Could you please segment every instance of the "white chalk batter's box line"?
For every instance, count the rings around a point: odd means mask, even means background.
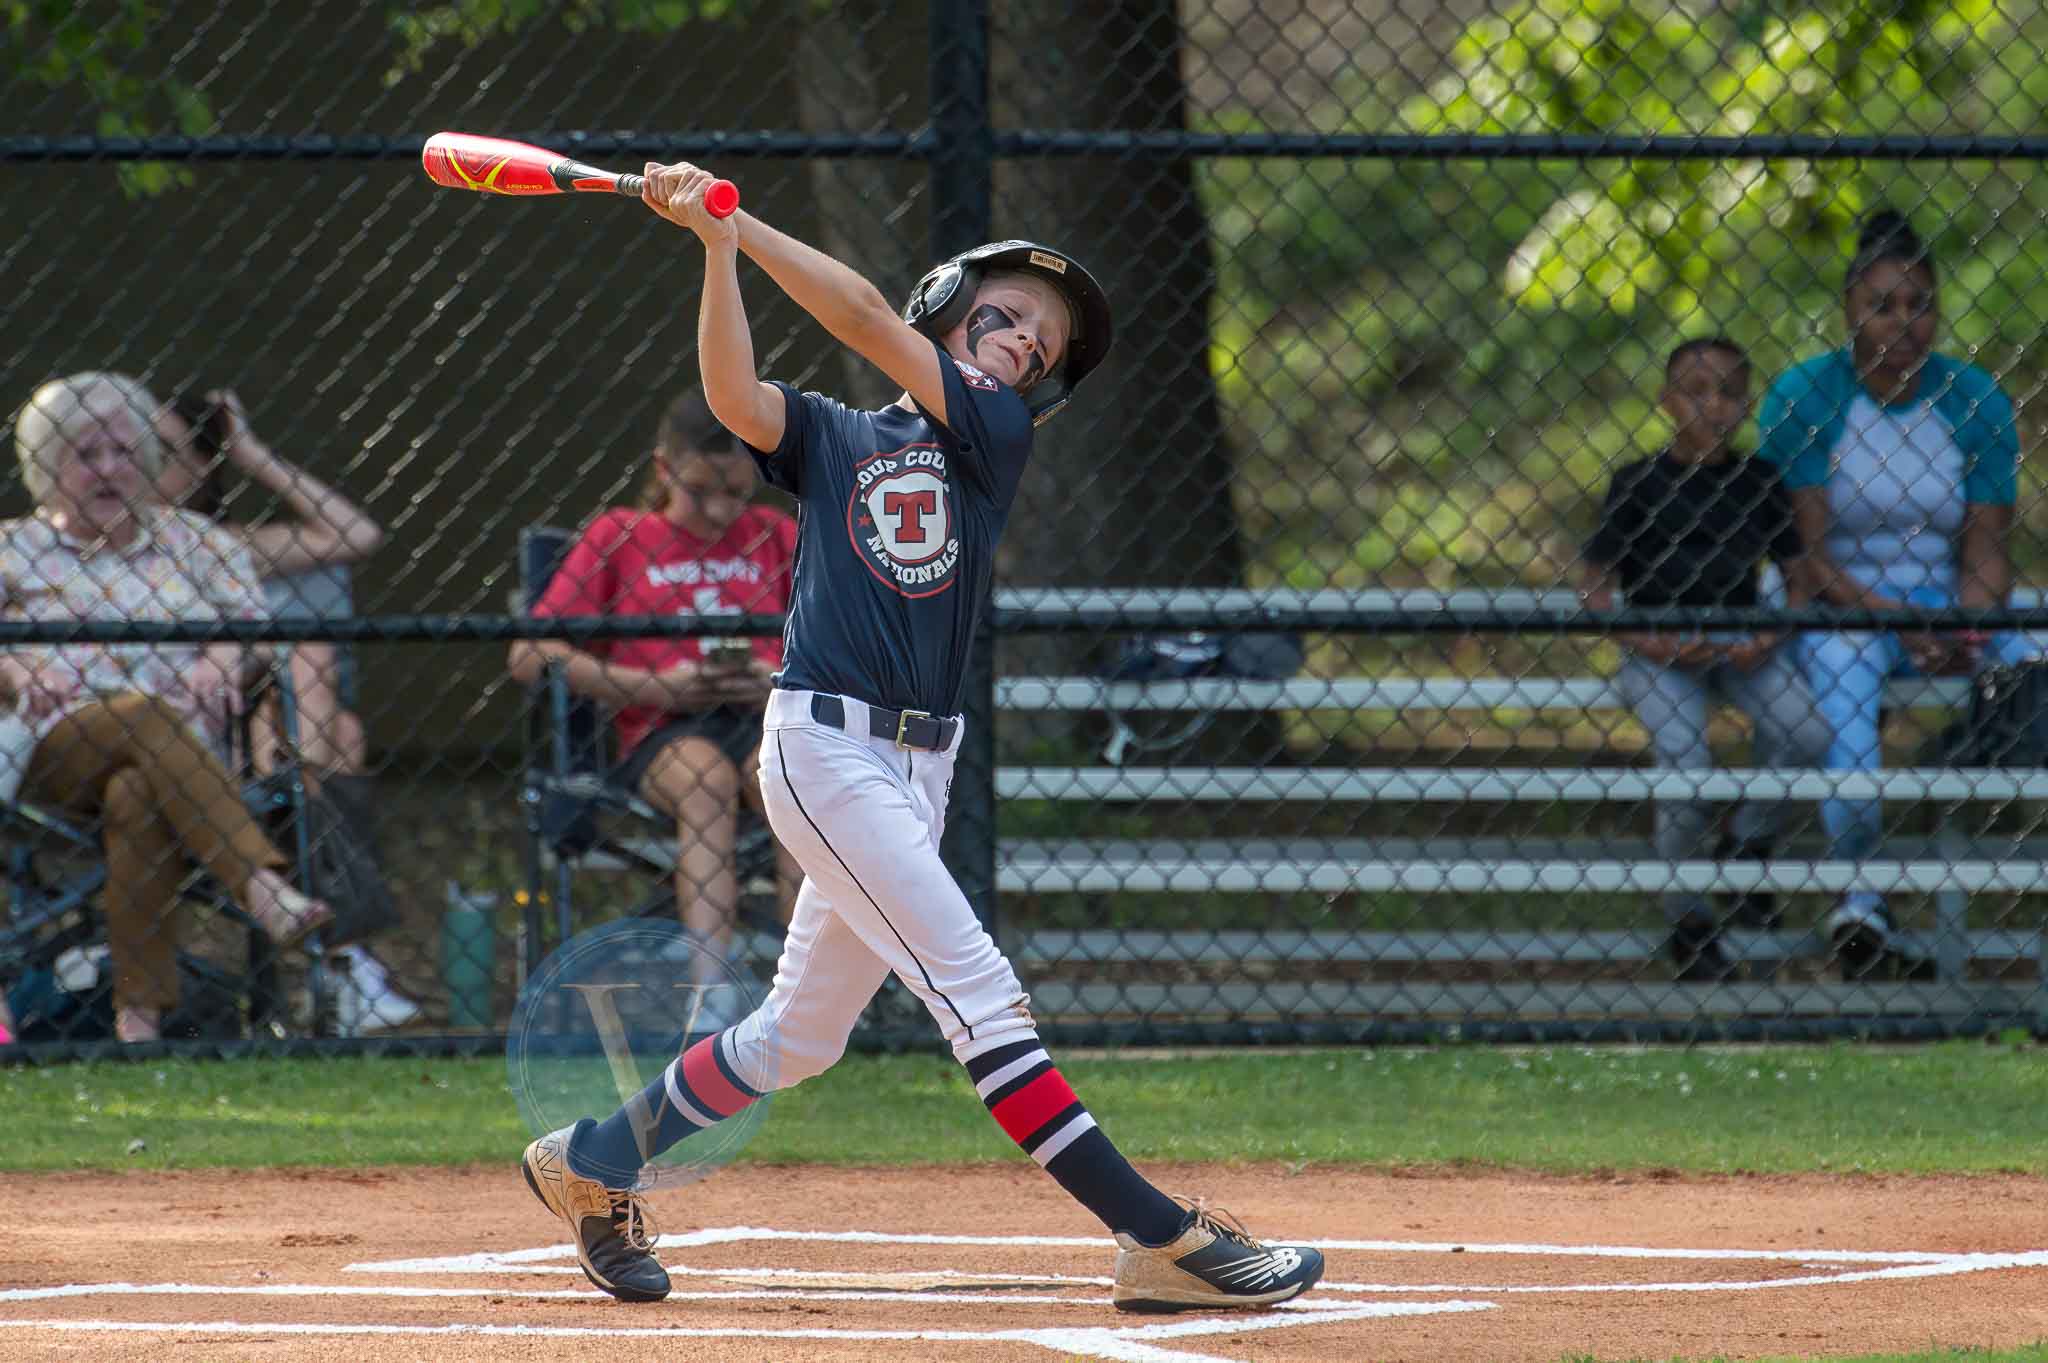
[[[1462,1254],[1528,1257],[1793,1263],[1812,1268],[1830,1264],[1884,1267],[1749,1280],[1554,1284],[1320,1283],[1317,1294],[1532,1294],[1747,1291],[2048,1266],[2048,1251],[1999,1254],[1818,1249],[1705,1249],[1665,1247],[1362,1240],[1314,1240],[1323,1251],[1355,1251],[1386,1254]],[[1086,1237],[909,1234],[862,1231],[790,1231],[750,1227],[725,1227],[661,1236],[657,1248],[666,1251],[760,1242],[910,1246],[1080,1249],[1108,1255],[1114,1242]],[[555,1274],[581,1276],[573,1246],[565,1244],[526,1250],[351,1264],[346,1271],[387,1274],[458,1275]],[[984,1282],[1009,1279],[1024,1283],[1109,1287],[1110,1277],[988,1273],[978,1270],[941,1268],[861,1275],[867,1278],[917,1280],[952,1274]],[[847,1271],[679,1266],[668,1262],[670,1275],[760,1279],[795,1283],[846,1278]],[[888,1299],[904,1299],[898,1291],[869,1294]],[[984,1301],[1003,1300],[983,1291],[970,1299]],[[1090,1299],[1065,1297],[1055,1299],[1093,1305]]]
[[[1381,1284],[1325,1281],[1312,1297],[1269,1311],[1116,1327],[1065,1326],[991,1330],[785,1329],[668,1326],[606,1327],[240,1322],[141,1322],[100,1319],[0,1319],[0,1330],[244,1335],[787,1340],[850,1342],[1027,1343],[1066,1355],[1128,1363],[1233,1363],[1219,1355],[1189,1352],[1177,1344],[1285,1328],[1496,1309],[1497,1303],[1472,1298],[1532,1294],[1759,1291],[2048,1266],[2048,1250],[2017,1253],[1740,1249],[1328,1240],[1316,1242],[1326,1251],[1778,1263],[1839,1270],[1751,1280],[1560,1284]],[[1050,1295],[1020,1291],[1026,1286],[1106,1289],[1109,1277],[932,1269],[857,1273],[864,1282],[906,1284],[896,1291],[825,1286],[856,1275],[851,1271],[668,1265],[673,1277],[735,1279],[763,1286],[671,1293],[670,1301],[787,1300],[1109,1308],[1105,1292]],[[609,1300],[594,1289],[526,1289],[391,1285],[271,1284],[255,1286],[111,1283],[0,1291],[0,1303],[125,1297],[473,1299],[484,1298]],[[980,1248],[1058,1248],[1108,1252],[1109,1242],[1097,1238],[814,1232],[728,1226],[661,1238],[661,1250],[772,1242]],[[346,1272],[391,1275],[578,1275],[573,1246],[559,1245],[526,1250],[349,1264]],[[980,1292],[952,1292],[908,1286],[956,1276],[984,1285]],[[1364,1294],[1446,1297],[1430,1301],[1356,1301]],[[1018,1283],[1019,1292],[1000,1292],[1005,1282]]]

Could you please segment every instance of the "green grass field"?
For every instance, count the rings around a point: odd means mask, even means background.
[[[2048,1048],[2012,1039],[1922,1047],[1399,1049],[1229,1053],[1163,1058],[1072,1055],[1061,1066],[1120,1145],[1136,1159],[1372,1166],[1459,1164],[1564,1171],[1658,1167],[1692,1172],[2048,1173]],[[326,1061],[157,1061],[0,1070],[0,1106],[11,1118],[0,1169],[180,1168],[285,1165],[453,1164],[510,1160],[527,1139],[498,1060],[361,1059]],[[948,1057],[854,1055],[823,1076],[775,1097],[767,1122],[743,1158],[770,1163],[905,1165],[1024,1159],[997,1132]]]
[[[1280,1161],[1302,1167],[1447,1165],[1559,1171],[1669,1169],[1689,1172],[2048,1173],[2048,1048],[2017,1038],[1926,1046],[1314,1050],[1162,1056],[1071,1054],[1061,1066],[1124,1150],[1137,1160]],[[10,1116],[0,1171],[510,1162],[527,1139],[498,1060],[358,1060],[325,1061],[164,1061],[0,1069],[0,1109]],[[775,1097],[764,1127],[742,1158],[751,1162],[911,1166],[1025,1159],[995,1129],[948,1057],[852,1056],[824,1076]],[[1838,1363],[2048,1363],[2048,1342],[2013,1351],[1940,1350]]]

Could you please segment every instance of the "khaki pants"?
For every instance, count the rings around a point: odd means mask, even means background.
[[[240,902],[252,873],[262,868],[281,869],[288,863],[246,811],[239,789],[222,766],[170,707],[150,696],[127,694],[88,704],[64,717],[36,748],[23,784],[23,798],[100,820],[108,870],[104,906],[114,977],[114,1007],[169,1009],[178,1002],[176,905],[178,889],[194,860]]]

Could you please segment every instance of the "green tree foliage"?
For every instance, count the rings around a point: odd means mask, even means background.
[[[172,71],[156,77],[133,74],[149,65],[136,59],[165,44],[166,14],[157,0],[0,0],[0,49],[9,55],[8,70],[19,79],[80,100],[92,111],[95,132],[104,137],[144,137],[172,133],[199,137],[215,130],[212,107],[202,92]],[[385,82],[392,85],[421,70],[434,49],[447,41],[467,47],[544,22],[558,23],[572,33],[599,26],[627,32],[669,31],[691,20],[732,18],[746,8],[746,0],[452,0],[438,4],[393,4],[386,14],[397,48]],[[135,195],[152,195],[192,181],[189,173],[161,162],[122,163],[118,169],[124,189]]]
[[[1471,26],[1454,49],[1455,74],[1401,110],[1404,123],[1420,132],[1709,135],[1959,133],[2033,126],[2039,98],[2027,98],[1997,61],[2001,46],[2015,37],[2012,21],[1990,0],[1837,0],[1819,4],[1712,9],[1703,14],[1628,0],[1529,0]],[[1880,187],[1871,169],[1848,162],[1607,161],[1593,163],[1549,208],[1514,254],[1504,283],[1524,306],[1634,311],[1653,307],[1682,325],[1734,298],[1715,286],[1760,249],[1839,248]],[[1974,197],[1930,196],[1941,220],[1973,236],[1986,224]]]
[[[417,6],[393,6],[389,12],[389,25],[399,41],[399,56],[385,78],[391,85],[422,69],[428,55],[444,41],[471,47],[492,38],[517,33],[538,22],[557,22],[574,34],[596,27],[623,32],[667,32],[695,19],[719,20],[738,16],[747,8],[747,0],[450,0],[446,3]]]
[[[6,67],[14,79],[54,92],[75,91],[89,101],[98,135],[105,137],[141,137],[171,133],[195,136],[209,132],[214,120],[204,94],[175,76],[154,80],[128,73],[126,64],[149,46],[163,19],[161,7],[150,0],[0,0],[0,48],[11,55]],[[191,180],[188,174],[161,162],[122,163],[118,172],[125,190],[132,195],[151,195]]]

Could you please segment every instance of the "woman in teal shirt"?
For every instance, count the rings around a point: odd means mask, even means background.
[[[1939,316],[1934,261],[1903,216],[1882,210],[1866,221],[1844,286],[1849,346],[1794,366],[1771,385],[1762,404],[1760,457],[1778,465],[1808,551],[1804,565],[1814,600],[1860,610],[2002,605],[2013,584],[2008,539],[2016,493],[2017,435],[2011,402],[1988,371],[1932,349]],[[1827,766],[1859,771],[1879,767],[1879,712],[1884,681],[1893,675],[1973,670],[1987,660],[2016,661],[2033,653],[2023,636],[1884,631],[1819,633],[1806,639],[1807,676],[1834,735]],[[1891,945],[1893,927],[1880,894],[1852,891],[1827,920],[1831,939],[1846,976],[1914,969]],[[1878,801],[1831,799],[1821,805],[1833,857],[1860,859],[1875,855],[1883,836],[1881,807]]]

